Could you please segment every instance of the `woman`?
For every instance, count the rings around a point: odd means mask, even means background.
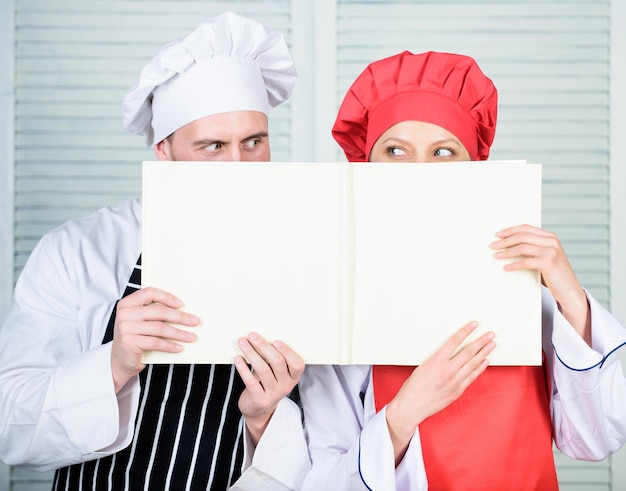
[[[618,449],[626,439],[626,383],[615,349],[626,341],[626,330],[581,287],[555,234],[527,225],[519,225],[497,232],[498,239],[491,246],[497,259],[520,258],[503,267],[508,270],[537,269],[542,277],[544,367],[488,367],[488,357],[498,341],[488,332],[452,355],[476,326],[472,321],[458,330],[441,348],[419,367],[309,366],[301,380],[300,389],[313,468],[306,479],[306,489],[388,489],[555,490],[558,486],[552,451],[552,438],[563,452],[576,459],[600,460]],[[497,90],[471,57],[433,52],[415,55],[405,52],[370,64],[351,86],[340,108],[332,133],[350,161],[388,161],[433,162],[487,160],[496,129]]]

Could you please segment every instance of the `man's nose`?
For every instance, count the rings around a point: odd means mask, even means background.
[[[227,160],[232,161],[241,161],[242,159],[241,151],[238,147],[234,146],[232,146],[227,153],[228,153],[228,157]]]

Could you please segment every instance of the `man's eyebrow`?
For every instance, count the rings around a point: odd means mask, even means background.
[[[242,141],[247,141],[253,139],[257,139],[264,138],[268,137],[268,132],[259,132],[254,134],[253,134],[246,137],[241,140]]]
[[[226,142],[222,140],[212,139],[200,139],[200,140],[193,141],[192,146],[197,147],[203,147],[211,145],[216,144],[224,145]]]
[[[224,140],[216,139],[201,139],[193,142],[192,145],[195,146],[203,146],[201,147],[217,144],[222,145],[226,145],[228,142]],[[268,136],[268,132],[260,132],[244,137],[241,141],[243,142],[254,139],[267,138]]]

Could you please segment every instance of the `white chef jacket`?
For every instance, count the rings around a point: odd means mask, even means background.
[[[353,366],[307,366],[299,385],[313,469],[306,477],[303,489],[312,490],[426,490],[428,486],[421,450],[418,427],[403,458],[396,469],[393,447],[386,422],[386,406],[377,414],[375,408],[370,366]],[[553,434],[557,447],[571,458],[586,460],[600,460],[621,447],[626,440],[626,381],[616,352],[626,341],[626,329],[588,294],[591,309],[592,349],[588,346],[561,314],[549,290],[542,288],[543,323],[543,349],[546,354],[552,379],[551,405]]]
[[[101,344],[115,302],[121,297],[141,250],[141,202],[135,198],[112,208],[104,208],[85,218],[68,222],[44,236],[33,251],[17,282],[12,308],[0,333],[0,459],[9,464],[44,471],[103,457],[124,449],[132,440],[140,393],[139,376],[135,377],[116,395],[111,372],[111,343]],[[244,440],[244,472],[233,489],[275,490],[296,489],[310,465],[302,428],[300,411],[292,401],[285,399],[279,405],[256,449],[247,434]]]

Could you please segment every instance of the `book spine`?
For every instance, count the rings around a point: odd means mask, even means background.
[[[354,258],[355,236],[353,179],[352,164],[344,163],[340,168],[339,225],[339,262],[338,266],[339,286],[339,306],[338,357],[340,364],[350,364],[352,357],[354,310]]]

